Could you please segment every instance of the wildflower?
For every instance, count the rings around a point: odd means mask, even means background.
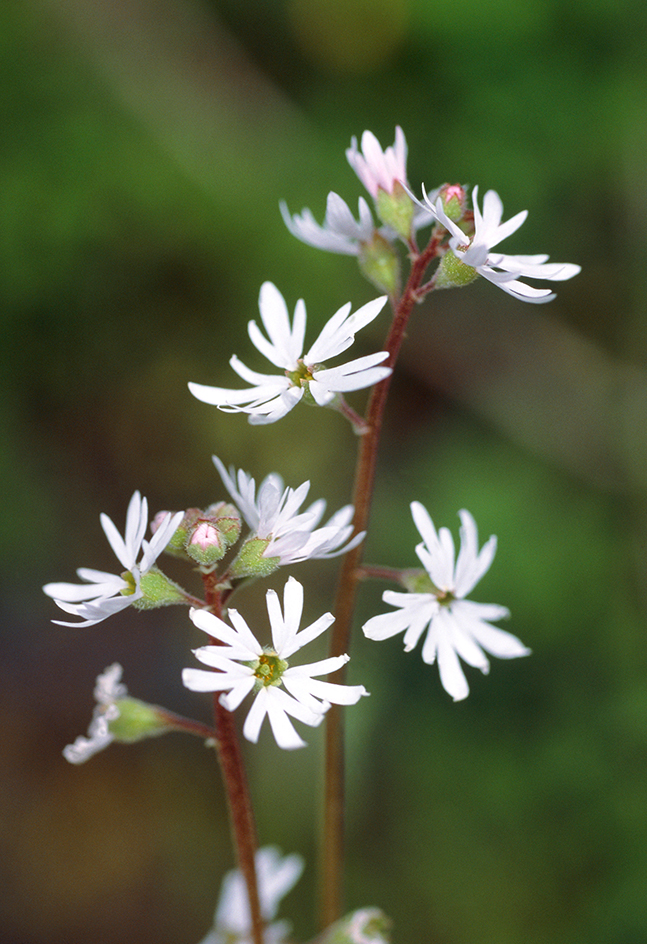
[[[123,670],[120,664],[116,663],[109,667],[97,677],[94,693],[94,697],[97,703],[88,731],[88,737],[78,736],[74,743],[66,746],[63,751],[65,759],[74,764],[81,764],[98,752],[106,748],[116,738],[110,729],[110,722],[116,720],[120,713],[116,701],[126,696],[127,692],[126,686],[120,682]]]
[[[474,235],[468,235],[446,214],[440,195],[431,197],[425,194],[424,203],[417,201],[419,206],[432,212],[438,222],[450,232],[449,248],[443,257],[435,278],[436,287],[441,288],[467,284],[480,275],[520,300],[533,303],[546,303],[556,296],[548,289],[538,289],[517,280],[521,277],[561,281],[572,278],[581,271],[581,266],[573,264],[547,263],[549,255],[506,255],[490,251],[519,228],[527,218],[527,211],[522,211],[506,222],[501,224],[503,206],[499,195],[493,190],[487,191],[484,198],[482,215],[478,205],[478,186],[473,189]]]
[[[149,542],[144,539],[148,521],[148,503],[137,490],[132,497],[127,510],[125,538],[122,538],[112,520],[103,513],[100,517],[102,528],[125,573],[119,576],[86,568],[79,568],[76,573],[87,584],[51,583],[44,586],[43,590],[63,611],[84,618],[80,623],[53,620],[57,624],[65,626],[91,626],[143,599],[147,596],[141,581],[151,572],[158,557],[171,540],[176,529],[183,519],[184,513],[166,514]],[[144,605],[162,605],[167,602],[177,602],[181,597],[174,586],[159,571],[155,572],[161,579],[157,588],[157,603],[150,596]],[[137,562],[141,550],[141,558]]]
[[[365,356],[336,367],[326,368],[323,362],[342,353],[353,343],[356,332],[375,319],[385,304],[386,295],[370,302],[351,315],[349,303],[336,312],[323,328],[314,344],[303,354],[306,320],[306,312],[303,300],[297,302],[292,326],[284,299],[273,283],[265,282],[261,288],[259,302],[260,315],[269,338],[264,335],[253,320],[248,325],[249,336],[256,348],[273,364],[283,370],[283,374],[269,375],[250,370],[234,355],[230,360],[231,367],[252,386],[245,390],[236,390],[189,383],[189,389],[196,398],[217,406],[227,412],[246,412],[252,425],[272,423],[283,417],[304,397],[320,406],[335,406],[341,393],[371,386],[391,374],[391,368],[379,366],[388,356],[387,351]]]
[[[396,182],[406,184],[407,143],[402,129],[397,125],[394,145],[383,151],[375,136],[368,130],[363,133],[361,141],[362,154],[358,149],[356,137],[351,138],[351,147],[346,151],[346,156],[351,166],[372,197],[377,200],[380,188],[388,194],[393,194]]]
[[[514,636],[494,626],[489,622],[510,616],[507,608],[493,604],[479,604],[465,599],[492,564],[496,550],[496,539],[493,535],[479,552],[476,522],[466,510],[459,511],[461,544],[456,563],[453,539],[448,529],[442,527],[437,534],[427,510],[418,501],[411,504],[414,521],[423,540],[416,548],[416,552],[426,571],[426,576],[416,582],[415,592],[403,593],[386,590],[382,600],[399,609],[369,619],[362,629],[369,639],[383,640],[404,631],[405,651],[412,651],[426,628],[427,633],[422,649],[423,661],[432,665],[437,658],[442,685],[455,701],[463,699],[469,694],[469,688],[458,657],[485,673],[489,673],[489,663],[483,651],[504,659],[527,655],[531,652]]]
[[[264,944],[283,944],[291,930],[288,921],[274,921],[281,900],[294,886],[300,877],[304,866],[302,858],[296,854],[282,857],[277,847],[269,846],[257,850],[255,857],[255,863],[262,919],[270,923],[264,929]],[[228,872],[224,877],[219,900],[214,917],[214,926],[200,944],[251,944],[251,918],[247,890],[242,873],[238,869]]]
[[[354,510],[352,505],[344,506],[331,517],[323,528],[317,527],[323,516],[326,504],[322,499],[316,501],[301,513],[299,511],[309,491],[310,483],[306,481],[296,489],[284,488],[282,477],[272,472],[261,482],[257,495],[255,480],[243,470],[227,469],[216,455],[213,460],[227,490],[255,537],[268,542],[261,555],[266,558],[279,558],[279,565],[283,566],[309,559],[330,558],[346,552],[359,544],[365,535],[363,531],[348,542],[353,529],[351,523]]]
[[[364,198],[359,198],[358,205],[359,221],[356,221],[346,202],[334,192],[330,192],[327,199],[326,213],[323,226],[318,225],[311,211],[305,207],[299,215],[291,216],[285,202],[281,202],[280,208],[285,223],[290,232],[304,243],[323,250],[348,255],[360,255],[363,245],[372,242],[375,230],[372,214]]]
[[[195,625],[223,644],[201,647],[193,652],[202,663],[218,670],[213,672],[189,668],[183,669],[183,684],[193,691],[225,692],[219,702],[229,711],[235,710],[249,693],[254,692],[255,698],[243,727],[243,734],[249,741],[257,742],[263,720],[267,714],[277,744],[284,749],[293,749],[304,746],[288,715],[310,726],[317,726],[332,703],[347,705],[354,704],[367,693],[363,686],[347,686],[321,681],[313,677],[334,672],[349,660],[347,654],[314,663],[290,667],[288,659],[302,647],[322,634],[335,619],[328,612],[298,633],[303,607],[303,586],[291,576],[285,585],[282,612],[278,596],[274,590],[267,590],[266,600],[273,641],[273,647],[262,647],[243,618],[236,610],[230,609],[227,614],[234,628],[207,611],[192,609],[190,615]]]

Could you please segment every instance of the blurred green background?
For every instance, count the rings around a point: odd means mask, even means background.
[[[453,705],[418,654],[403,655],[401,640],[354,644],[351,677],[374,693],[349,715],[348,906],[378,904],[394,918],[397,944],[635,944],[647,938],[647,358],[646,275],[647,14],[639,0],[467,0],[454,6],[437,0],[5,0],[0,9],[0,282],[2,330],[2,680],[0,686],[0,917],[2,944],[196,944],[209,927],[221,877],[233,862],[218,771],[210,751],[177,735],[131,748],[114,747],[78,769],[65,764],[59,751],[88,727],[95,675],[119,659],[132,694],[207,720],[209,701],[182,689],[179,675],[199,637],[180,611],[129,612],[86,631],[52,626],[55,608],[39,591],[44,581],[73,579],[76,566],[115,569],[97,517],[104,510],[122,527],[129,497],[139,487],[154,509],[205,504],[223,497],[210,454],[262,477],[275,469],[293,486],[307,479],[333,510],[348,500],[355,437],[333,412],[298,409],[276,426],[258,429],[190,398],[186,381],[236,386],[230,353],[264,370],[245,333],[263,280],[274,280],[290,304],[305,297],[311,333],[350,298],[355,308],[375,296],[351,259],[317,252],[290,237],[279,216],[278,201],[322,218],[329,189],[355,204],[362,189],[343,157],[351,138],[369,127],[386,147],[400,123],[410,144],[409,178],[415,189],[454,180],[500,191],[508,217],[527,207],[530,219],[505,246],[506,252],[545,253],[584,268],[549,307],[523,305],[486,283],[434,296],[414,313],[390,399],[368,560],[404,566],[416,564],[409,501],[424,501],[435,521],[457,529],[457,509],[469,507],[485,537],[498,534],[499,557],[473,598],[511,607],[510,629],[534,650],[531,659],[494,663],[489,679],[469,669],[470,698]],[[307,857],[307,873],[284,907],[301,941],[312,935],[321,737],[308,731],[309,750],[279,754],[267,731],[248,754],[261,838]],[[309,618],[330,608],[336,569],[331,563],[293,569],[306,586]],[[378,349],[387,324],[380,318],[358,338],[358,354]],[[379,611],[382,586],[364,590],[357,621]],[[262,587],[240,609],[262,619]]]

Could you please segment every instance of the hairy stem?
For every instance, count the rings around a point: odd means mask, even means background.
[[[340,707],[333,704],[326,716],[326,753],[322,871],[322,921],[325,928],[341,916],[343,909],[344,775],[345,768],[343,718]],[[367,530],[374,487],[377,458],[385,406],[392,374],[373,388],[368,404],[365,422],[366,430],[359,443],[353,493],[354,515],[354,533]],[[349,651],[352,622],[363,551],[363,542],[344,556],[340,571],[335,608],[335,622],[332,626],[330,656],[338,656]],[[420,297],[418,292],[427,266],[437,253],[439,240],[433,236],[426,249],[412,258],[412,267],[406,287],[399,301],[394,307],[394,315],[384,348],[390,355],[384,364],[394,368],[411,312]],[[347,671],[344,666],[328,677],[330,682],[342,684]]]

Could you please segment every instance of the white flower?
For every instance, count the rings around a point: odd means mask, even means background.
[[[317,726],[332,703],[347,705],[354,704],[367,693],[363,686],[347,686],[320,681],[314,677],[335,671],[349,660],[347,654],[310,664],[290,667],[287,660],[306,644],[321,635],[335,621],[331,613],[326,614],[298,633],[303,607],[303,586],[291,576],[284,587],[283,614],[278,596],[274,590],[267,590],[266,601],[272,633],[273,647],[262,647],[243,618],[236,610],[230,609],[228,615],[234,628],[206,610],[191,609],[190,614],[195,625],[224,644],[206,646],[193,651],[200,661],[218,670],[213,672],[189,668],[183,669],[183,684],[193,691],[213,692],[220,691],[229,693],[220,697],[221,704],[229,711],[235,710],[250,692],[255,691],[255,698],[243,727],[243,734],[249,741],[257,742],[263,720],[267,714],[277,744],[286,750],[305,746],[289,719],[289,715],[310,726]]]
[[[141,578],[151,569],[160,554],[168,544],[185,513],[167,514],[149,542],[144,539],[148,521],[147,501],[136,491],[132,497],[127,510],[125,538],[122,538],[112,520],[105,514],[100,515],[101,524],[107,538],[119,561],[127,573],[121,576],[86,568],[79,568],[76,573],[87,584],[51,583],[44,586],[43,590],[63,611],[83,618],[83,622],[52,621],[62,626],[88,626],[93,625],[122,610],[142,598]],[[141,550],[141,559],[137,562]]]
[[[527,217],[527,211],[522,211],[506,222],[501,224],[503,206],[499,196],[493,189],[486,192],[483,203],[483,215],[478,208],[478,186],[473,189],[473,202],[475,231],[472,237],[468,237],[459,226],[445,214],[440,196],[435,199],[425,194],[424,204],[417,201],[418,205],[431,211],[437,220],[452,234],[449,243],[450,249],[463,264],[473,268],[475,272],[497,285],[509,294],[523,301],[534,303],[545,303],[556,297],[549,289],[538,289],[519,281],[519,277],[535,278],[557,281],[569,280],[581,271],[581,266],[573,264],[547,263],[549,255],[506,255],[499,253],[490,253],[492,249],[521,226]]]
[[[369,303],[350,315],[350,302],[336,312],[323,328],[314,344],[303,355],[306,321],[306,312],[303,300],[297,301],[293,324],[290,325],[288,310],[282,295],[272,283],[266,282],[261,288],[259,300],[260,313],[269,341],[253,320],[248,325],[249,336],[256,348],[273,364],[283,370],[283,374],[269,375],[250,370],[234,355],[230,360],[231,368],[253,386],[246,390],[236,390],[189,383],[189,388],[195,397],[229,412],[247,412],[252,424],[267,424],[282,418],[298,403],[307,391],[316,404],[323,406],[332,405],[337,394],[371,386],[389,375],[392,368],[377,366],[389,356],[385,351],[362,357],[337,367],[325,368],[323,362],[344,352],[354,341],[355,333],[376,318],[386,302],[386,295]]]
[[[304,866],[303,859],[297,854],[282,857],[277,847],[267,846],[256,851],[255,863],[261,913],[264,920],[271,923],[264,928],[264,944],[283,944],[291,930],[288,921],[274,921],[280,901],[294,886],[300,877]],[[213,928],[199,944],[252,944],[250,908],[246,885],[242,873],[238,869],[228,872],[223,880],[219,901],[216,909]]]
[[[394,145],[383,151],[375,136],[369,131],[363,132],[361,144],[363,154],[358,151],[357,140],[354,136],[351,141],[351,146],[346,152],[347,159],[361,181],[373,198],[377,199],[379,188],[392,194],[396,181],[406,185],[407,144],[402,129],[396,126]]]
[[[363,244],[370,243],[374,236],[375,228],[371,212],[365,200],[360,197],[358,203],[359,221],[356,221],[346,202],[334,192],[330,192],[327,199],[326,213],[323,226],[318,225],[311,211],[305,207],[300,215],[291,216],[285,202],[281,201],[280,208],[285,224],[292,234],[305,243],[323,250],[348,255],[359,255]]]
[[[121,665],[115,663],[98,676],[95,684],[94,695],[97,704],[94,710],[93,717],[88,729],[88,737],[78,736],[74,743],[65,747],[62,754],[71,764],[82,764],[95,754],[105,748],[113,741],[114,737],[109,728],[109,723],[119,718],[119,709],[115,701],[127,695],[127,687],[119,682],[123,672]]]
[[[403,593],[386,590],[382,600],[400,609],[368,619],[362,630],[369,639],[383,640],[404,631],[405,651],[413,650],[426,628],[427,634],[422,649],[422,660],[431,665],[437,658],[442,685],[455,701],[467,697],[469,689],[458,657],[485,673],[489,673],[489,663],[483,650],[499,658],[514,658],[531,653],[515,636],[491,625],[490,621],[509,617],[509,611],[504,607],[493,604],[480,604],[464,599],[490,567],[496,551],[496,539],[493,535],[479,552],[476,522],[466,510],[460,511],[461,525],[461,546],[456,564],[453,538],[447,528],[441,528],[437,534],[427,510],[418,501],[411,504],[414,521],[423,540],[415,549],[431,581],[430,592]]]
[[[362,531],[346,544],[352,533],[353,505],[344,506],[331,517],[324,527],[317,527],[325,511],[326,502],[320,499],[299,513],[310,487],[308,480],[296,489],[288,488],[284,490],[283,481],[277,473],[270,473],[259,486],[257,496],[255,480],[243,470],[236,471],[232,465],[228,471],[217,456],[212,456],[224,484],[247,524],[256,537],[271,540],[262,556],[267,558],[278,557],[282,566],[310,559],[330,558],[346,552],[359,544],[365,535]]]

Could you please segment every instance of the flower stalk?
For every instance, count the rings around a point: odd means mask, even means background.
[[[344,775],[345,770],[343,716],[338,706],[333,705],[326,717],[326,746],[322,866],[322,896],[321,903],[322,923],[325,928],[339,919],[343,911]],[[353,493],[354,516],[353,525],[355,533],[366,531],[369,520],[383,417],[392,373],[373,387],[368,404],[365,422],[366,430],[359,443]],[[363,541],[345,555],[341,564],[334,612],[335,620],[331,632],[330,657],[349,651],[352,622],[363,551]],[[421,253],[412,253],[412,266],[405,290],[394,308],[394,315],[384,347],[388,354],[385,365],[393,369],[399,353],[409,319],[414,306],[420,300],[419,292],[426,269],[437,253],[440,240],[433,235],[428,245]],[[339,685],[345,682],[346,667],[342,666],[329,676],[329,681]]]
[[[264,944],[264,924],[261,911],[255,862],[258,845],[254,816],[246,773],[233,713],[220,704],[219,693],[214,693],[214,723],[218,746],[218,756],[227,797],[233,841],[237,856],[239,870],[243,877],[247,891],[251,921],[251,937],[254,944]],[[205,595],[211,611],[221,617],[221,604],[219,594],[213,588],[209,575],[205,575]]]

